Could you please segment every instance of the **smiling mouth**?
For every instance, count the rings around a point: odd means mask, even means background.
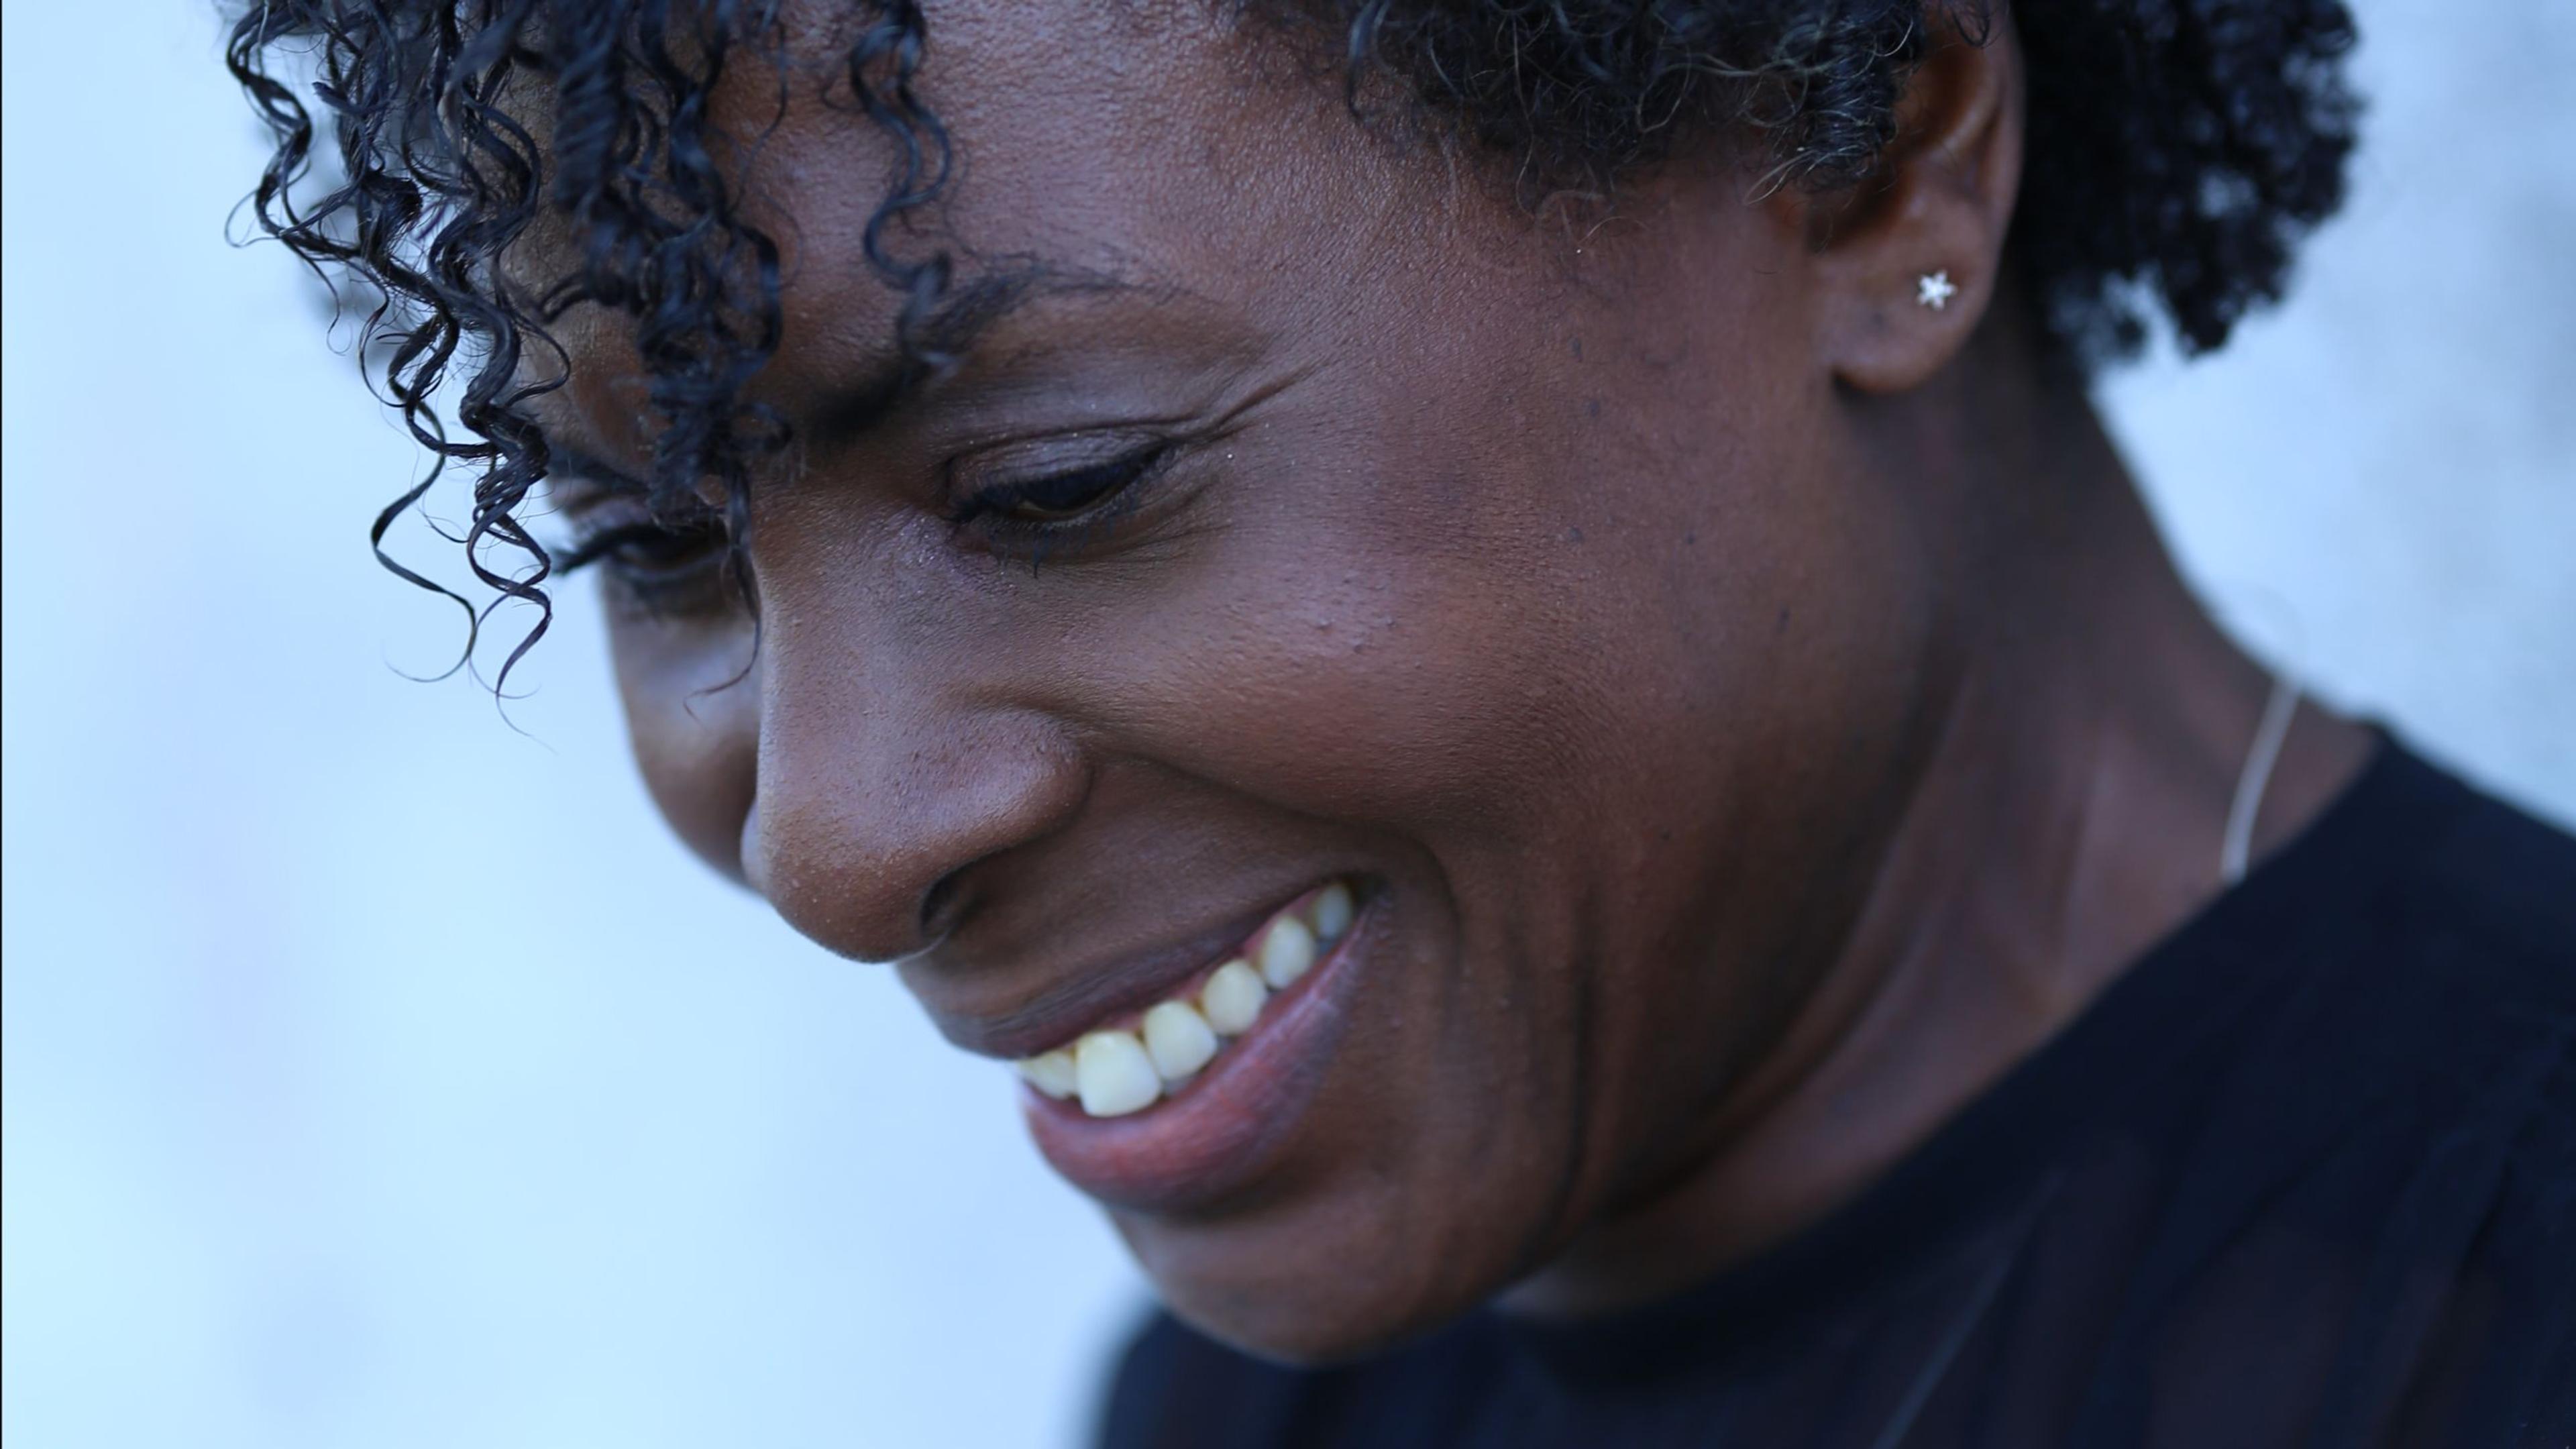
[[[1254,1031],[1274,1000],[1304,978],[1352,929],[1358,899],[1350,881],[1334,881],[1289,903],[1264,921],[1232,954],[1192,977],[1171,997],[1135,1015],[1101,1022],[1063,1045],[1013,1063],[1022,1077],[1038,1092],[1057,1101],[1075,1101],[1088,1117],[1120,1117],[1142,1112],[1180,1090],[1220,1057],[1234,1040]]]

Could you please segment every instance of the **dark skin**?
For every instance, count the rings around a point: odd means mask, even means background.
[[[1664,1295],[1725,1268],[1846,1199],[2075,1015],[2147,947],[2216,895],[2223,821],[2269,685],[2185,593],[2081,392],[2043,370],[2034,320],[2000,277],[2020,155],[2020,56],[2012,35],[1939,49],[1915,80],[1880,181],[1847,196],[1756,191],[1759,158],[1715,142],[1628,185],[1616,207],[1512,205],[1482,157],[1356,127],[1332,86],[1198,7],[943,5],[926,80],[968,162],[935,239],[1055,277],[976,339],[956,373],[865,419],[848,402],[886,364],[894,305],[857,251],[886,155],[874,131],[799,94],[761,159],[764,218],[788,243],[787,341],[760,392],[798,425],[799,455],[752,495],[761,638],[708,569],[661,582],[649,608],[612,580],[613,645],[638,761],[681,838],[828,949],[896,967],[944,1032],[971,1049],[1094,962],[1158,948],[1339,874],[1369,883],[1364,976],[1313,1100],[1249,1176],[1186,1201],[1107,1206],[1174,1309],[1228,1340],[1297,1360],[1361,1352],[1499,1295],[1523,1312],[1588,1313]],[[637,468],[647,437],[616,327],[594,317],[565,328],[575,379],[547,419],[560,445]],[[2364,732],[2305,709],[2258,818],[2258,853],[2304,825],[2361,763]],[[1025,507],[955,524],[957,498],[1156,450],[1157,460],[1094,514],[1058,521]],[[610,520],[624,504],[577,476],[557,483],[566,508]],[[1915,304],[1916,278],[1943,269],[1961,290],[1941,311]]]

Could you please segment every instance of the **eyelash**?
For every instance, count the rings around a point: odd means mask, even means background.
[[[565,576],[596,563],[605,563],[620,588],[646,609],[658,613],[677,612],[699,601],[691,596],[713,585],[731,556],[722,523],[712,516],[670,525],[647,518],[581,529],[569,549],[553,559],[555,573]],[[664,562],[639,562],[622,556],[629,550],[652,550],[664,554]]]
[[[1170,443],[1158,440],[1102,462],[1041,477],[994,484],[963,498],[947,513],[948,522],[956,532],[976,531],[998,550],[1027,554],[1034,567],[1045,555],[1077,549],[1102,535],[1135,508],[1141,497],[1141,488],[1170,457]],[[1054,518],[1013,517],[1011,510],[1032,505],[1046,506],[1041,500],[1079,492],[1078,496]]]
[[[1169,458],[1170,444],[1159,440],[1109,460],[1032,479],[994,484],[965,497],[946,513],[954,532],[976,531],[996,550],[1026,555],[1034,568],[1050,554],[1076,550],[1111,528],[1136,505],[1139,488]],[[711,584],[730,556],[722,520],[710,516],[673,525],[645,518],[579,530],[569,548],[553,559],[554,573],[564,575],[604,562],[622,589],[655,612],[675,612],[696,602],[686,596]],[[1012,509],[1075,495],[1059,516],[1046,518],[1012,517]],[[636,548],[680,555],[675,561],[637,563],[621,556]]]

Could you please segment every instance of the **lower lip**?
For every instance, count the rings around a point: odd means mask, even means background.
[[[1377,912],[1365,905],[1333,950],[1299,981],[1272,999],[1250,1032],[1228,1043],[1214,1062],[1151,1107],[1125,1117],[1093,1118],[1072,1101],[1055,1101],[1024,1087],[1024,1114],[1038,1149],[1061,1175],[1086,1194],[1109,1205],[1165,1213],[1204,1207],[1257,1181],[1311,1105],[1348,1021],[1347,1004],[1361,977],[1356,962]]]

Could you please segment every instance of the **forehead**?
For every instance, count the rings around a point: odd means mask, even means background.
[[[1429,168],[1411,164],[1351,118],[1336,80],[1271,25],[1238,20],[1208,0],[948,0],[930,5],[916,93],[953,157],[939,204],[887,217],[882,251],[901,263],[947,254],[957,269],[956,292],[988,301],[1077,297],[1092,317],[1123,299],[1284,319],[1325,304],[1309,281],[1315,269],[1354,264],[1421,207]],[[873,9],[830,0],[790,4],[776,54],[735,53],[712,113],[741,144],[736,165],[748,219],[780,244],[784,340],[757,389],[795,415],[804,400],[891,361],[899,298],[868,254],[868,235],[898,188],[901,143],[854,101],[847,65]],[[564,329],[578,371],[631,377],[623,323],[593,315]]]

